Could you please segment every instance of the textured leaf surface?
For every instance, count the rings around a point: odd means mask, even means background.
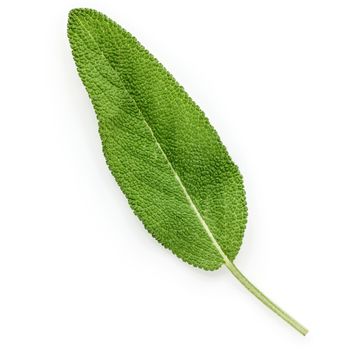
[[[182,88],[157,60],[128,32],[99,12],[87,9],[75,9],[69,13],[68,34],[74,58],[81,78],[89,94],[97,115],[104,153],[110,170],[127,198],[130,205],[150,233],[163,245],[185,261],[195,266],[210,270],[218,269],[224,262],[225,255],[231,262],[239,251],[247,219],[247,212],[242,178],[216,133],[203,113]]]

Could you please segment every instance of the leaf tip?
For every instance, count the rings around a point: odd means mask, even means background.
[[[99,12],[95,10],[90,8],[74,8],[70,10],[68,14],[68,25],[73,21],[79,17],[84,17],[87,15],[95,14]]]

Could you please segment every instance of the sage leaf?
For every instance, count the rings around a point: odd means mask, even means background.
[[[120,26],[102,14],[92,9],[73,9],[69,14],[68,35],[77,69],[91,99],[97,116],[103,151],[109,168],[135,213],[143,223],[148,232],[161,244],[187,263],[206,270],[215,270],[225,264],[235,277],[251,292],[266,305],[304,335],[307,330],[273,303],[246,279],[233,263],[240,248],[247,220],[247,208],[242,177],[216,132],[204,114],[172,76],[136,39]]]

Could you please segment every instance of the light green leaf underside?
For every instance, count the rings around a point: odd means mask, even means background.
[[[242,178],[237,167],[232,161],[216,132],[202,112],[182,88],[157,60],[133,37],[117,24],[95,10],[85,9],[75,9],[69,13],[68,34],[74,58],[81,78],[88,92],[97,115],[104,154],[110,170],[121,188],[134,212],[142,221],[147,230],[164,246],[185,261],[195,266],[210,270],[218,269],[226,259],[233,260],[239,251],[247,219],[247,211]]]

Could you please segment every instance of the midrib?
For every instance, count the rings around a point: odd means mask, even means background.
[[[184,194],[186,199],[201,225],[211,241],[216,250],[218,251],[223,260],[226,265],[232,263],[224,252],[211,231],[192,199],[181,179],[167,156],[158,140],[155,135],[151,127],[147,122],[144,116],[142,119],[149,130],[156,144],[169,166],[175,178]],[[101,54],[105,59],[109,63],[109,61],[100,47],[98,43],[94,37],[78,17],[77,18],[78,21],[96,45],[100,50]],[[134,102],[143,117],[143,114],[137,103],[133,97],[125,87],[123,81],[121,80],[122,85],[129,96]],[[113,70],[119,75],[118,71],[109,64]]]
[[[177,172],[176,171],[173,166],[154,134],[152,129],[145,119],[143,117],[144,122],[149,130],[156,143],[157,146],[166,160],[175,178],[183,192],[191,208],[194,212],[204,230],[223,259],[226,264],[229,260],[228,258],[215,238],[213,234],[196,206]]]

